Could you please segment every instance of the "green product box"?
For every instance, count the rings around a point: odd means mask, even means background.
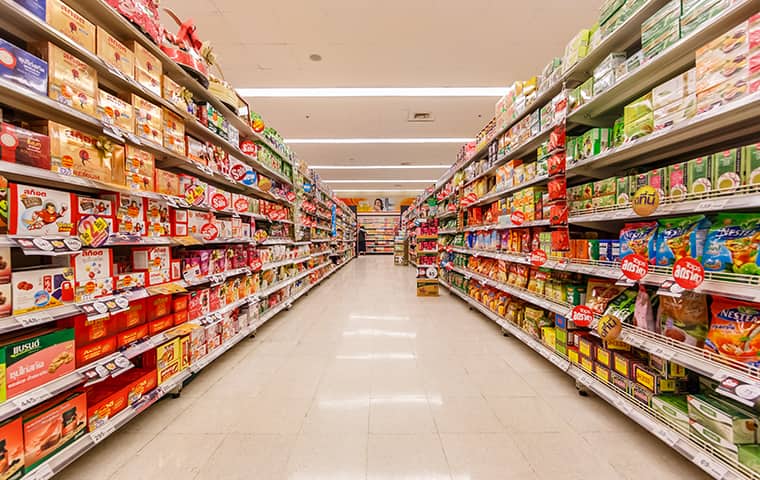
[[[653,118],[652,97],[651,90],[649,93],[635,100],[624,107],[624,124],[626,127],[642,119]]]
[[[619,205],[629,204],[630,200],[630,177],[626,176],[621,177],[616,177],[616,190],[617,194],[616,199],[616,203]]]
[[[582,301],[583,297],[585,293],[585,286],[570,284],[566,284],[566,301],[572,305],[580,305]]]
[[[591,200],[594,196],[594,186],[593,182],[590,182],[580,185],[581,189],[581,193],[580,198],[584,200]]]
[[[687,377],[686,369],[681,365],[666,359],[650,353],[649,358],[649,366],[651,370],[667,379],[681,379]]]
[[[687,431],[689,428],[688,404],[685,395],[660,395],[652,398],[652,408],[673,423],[679,426],[683,431]]]
[[[742,161],[742,181],[744,185],[753,185],[760,184],[760,143],[744,146],[741,153]]]
[[[632,121],[631,123],[626,122],[624,127],[625,131],[625,140],[626,142],[635,140],[651,134],[654,130],[654,117],[651,115]]]
[[[687,37],[704,24],[710,20],[718,16],[727,8],[732,4],[732,0],[702,0],[695,2],[689,2],[688,7],[685,1],[681,21],[681,34],[683,38]]]
[[[627,0],[623,6],[616,11],[605,21],[601,27],[602,35],[603,37],[614,31],[634,14],[638,11],[638,10],[647,0]]]
[[[588,259],[598,261],[600,258],[600,243],[598,239],[590,239],[586,242],[588,242]]]
[[[649,178],[648,173],[640,173],[638,174],[634,174],[629,176],[630,181],[630,185],[629,192],[632,197],[638,189],[644,186],[649,185]]]
[[[580,98],[581,104],[585,104],[590,102],[594,95],[594,80],[592,76],[589,79],[580,85]]]
[[[612,145],[615,147],[619,146],[623,144],[625,140],[625,123],[623,117],[619,117],[621,118],[616,119],[612,130]]]
[[[738,460],[740,464],[760,475],[760,445],[740,445],[738,448]]]
[[[742,185],[742,167],[741,150],[737,149],[731,149],[712,155],[712,184],[716,190],[733,190]]]
[[[568,200],[573,201],[578,201],[582,199],[583,185],[576,185],[578,186],[567,187],[567,196]]]
[[[558,345],[562,345],[567,346],[568,340],[568,331],[564,329],[560,328],[556,328],[555,331],[555,336],[556,344]]]
[[[711,430],[695,421],[691,419],[690,424],[690,436],[698,443],[706,443],[725,457],[735,462],[738,462],[738,446],[721,437]]]
[[[672,0],[666,4],[641,24],[641,35],[642,45],[646,43],[648,39],[659,34],[659,32],[675,23],[676,24],[680,21],[681,11],[681,0]]]
[[[644,59],[649,60],[655,57],[680,40],[681,37],[680,26],[677,24],[673,26],[671,30],[665,33],[645,46],[642,46],[642,52]]]
[[[540,177],[542,176],[546,176],[548,173],[548,162],[546,157],[542,158],[539,158],[536,163],[536,176]]]
[[[626,0],[606,0],[600,9],[600,16],[599,21],[600,25],[604,24],[608,20],[626,3]]]
[[[756,416],[739,407],[709,395],[687,395],[689,418],[713,432],[731,444],[749,444],[756,443],[756,434],[758,423]]]
[[[667,167],[668,190],[668,194],[671,199],[675,200],[684,198],[688,191],[688,166],[687,162],[682,162]]]
[[[581,87],[580,86],[573,89],[568,92],[568,111],[573,112],[582,105]]]
[[[593,128],[582,135],[581,153],[580,154],[581,158],[590,158],[602,152],[611,146],[611,129],[607,128]]]
[[[609,195],[616,196],[616,189],[617,179],[613,177],[594,182],[594,197],[601,197]]]
[[[570,203],[570,210],[574,212],[581,212],[592,209],[594,205],[592,199],[583,199],[585,200],[574,201]]]
[[[617,205],[617,197],[614,195],[607,195],[602,197],[594,197],[593,202],[593,207],[598,208],[611,207]]]
[[[712,172],[711,168],[712,160],[712,155],[698,157],[687,162],[687,185],[689,194],[698,194],[708,192],[712,190]]]
[[[629,57],[626,61],[626,71],[630,73],[638,69],[641,65],[643,61],[643,51],[639,50]]]
[[[567,355],[567,345],[559,344],[560,343],[555,343],[555,351],[559,353],[561,355],[566,357]]]

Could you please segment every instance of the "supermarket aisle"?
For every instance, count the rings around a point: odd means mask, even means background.
[[[698,469],[599,399],[578,397],[571,380],[513,338],[503,338],[495,325],[446,293],[439,298],[416,298],[412,268],[393,266],[391,257],[369,257],[355,261],[263,329],[255,340],[245,341],[211,366],[183,391],[181,398],[164,400],[67,469],[59,478],[82,480],[120,479],[363,479],[475,480],[480,479],[706,479]]]

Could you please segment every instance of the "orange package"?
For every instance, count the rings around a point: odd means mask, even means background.
[[[714,352],[728,359],[744,363],[753,367],[760,366],[760,305],[721,297],[714,295],[711,307],[711,320],[705,344],[705,348]]]

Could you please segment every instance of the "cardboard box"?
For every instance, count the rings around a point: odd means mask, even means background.
[[[116,336],[110,336],[81,347],[77,347],[76,352],[76,366],[79,367],[86,365],[106,356],[116,351]]]
[[[659,395],[652,398],[651,407],[657,412],[679,427],[684,431],[688,430],[689,426],[688,404],[685,396],[681,395]]]
[[[0,78],[3,78],[39,94],[44,96],[48,95],[48,64],[43,60],[11,43],[0,38],[0,52],[4,60],[0,64]]]
[[[171,313],[171,309],[172,295],[154,295],[145,300],[146,315],[145,317],[148,322],[167,315]]]
[[[13,314],[17,315],[60,306],[74,301],[74,270],[69,267],[57,267],[53,268],[14,271],[11,278],[12,284]]]
[[[137,41],[132,41],[131,46],[135,56],[135,72],[134,77],[137,82],[150,91],[160,96],[161,94],[162,66],[161,62]]]
[[[687,185],[689,194],[697,194],[709,192],[713,189],[712,176],[712,156],[704,156],[687,161]]]
[[[135,327],[128,330],[125,330],[117,334],[117,348],[121,348],[149,336],[149,328],[147,324],[143,324]]]
[[[56,101],[81,111],[91,116],[96,116],[97,110],[98,79],[96,70],[88,64],[67,52],[50,43],[46,43],[37,53],[48,62],[48,96]]]
[[[2,454],[4,469],[0,476],[0,480],[18,480],[23,477],[24,469],[24,446],[22,421],[21,417],[16,417],[0,423],[0,445],[3,445],[0,449],[0,454]]]
[[[120,42],[99,25],[97,28],[97,55],[109,65],[119,71],[125,76],[129,78],[134,78],[135,66],[135,60],[134,53],[125,45]]]
[[[706,443],[715,450],[723,457],[727,458],[732,461],[738,462],[738,445],[734,444],[718,435],[710,429],[693,420],[690,420],[690,434],[697,443]]]
[[[128,194],[114,193],[109,194],[103,194],[102,197],[113,202],[116,209],[116,226],[115,233],[127,235],[144,236],[147,234],[146,218],[146,203],[144,198]]]
[[[111,156],[107,157],[96,147],[97,138],[71,128],[51,121],[48,125],[48,132],[50,136],[51,150],[51,170],[64,175],[70,175],[108,183],[113,182],[114,170],[113,165],[124,161],[124,147],[114,144]]]
[[[170,314],[159,318],[148,323],[149,334],[152,336],[173,327],[174,325],[174,318],[173,314]]]
[[[109,248],[96,248],[94,249],[86,249],[71,257],[71,265],[74,270],[75,278],[75,298],[77,302],[89,300],[110,295],[112,294],[114,289],[113,276],[113,251]]]
[[[642,403],[647,406],[651,406],[651,402],[655,395],[653,392],[642,385],[641,384],[632,382],[630,387],[631,395],[634,399]]]
[[[182,371],[182,355],[180,342],[180,338],[175,338],[156,348],[157,381],[158,385],[161,385]]]
[[[132,256],[132,267],[134,271],[144,271],[148,274],[146,277],[148,286],[157,285],[171,281],[171,254],[170,247],[136,247],[131,250]]]
[[[731,444],[749,444],[756,443],[757,439],[758,420],[756,415],[738,406],[709,395],[687,395],[689,418],[693,421],[713,432]]]
[[[179,116],[164,108],[163,111],[163,144],[167,149],[176,153],[181,156],[184,156],[186,151],[185,140],[185,127],[183,119]]]
[[[98,109],[97,107],[98,116],[104,123],[109,124],[129,133],[134,133],[134,110],[132,105],[105,91],[100,89],[98,95]]]
[[[2,123],[0,127],[0,159],[7,162],[30,166],[47,170],[51,169],[50,144],[50,138],[46,135],[27,130],[8,123]]]
[[[0,396],[3,400],[16,397],[30,390],[45,384],[74,371],[74,329],[69,328],[60,330],[49,329],[45,330],[40,330],[21,336],[12,337],[2,342],[5,372],[5,381],[3,386],[4,390]]]
[[[132,103],[135,113],[135,134],[143,139],[150,141],[158,145],[163,145],[163,126],[162,109],[158,106],[134,94],[132,96]]]
[[[30,471],[41,463],[81,437],[85,433],[87,424],[87,403],[86,394],[81,390],[68,393],[64,393],[45,403],[24,413],[22,417],[23,427],[25,467],[26,471]]]
[[[760,474],[760,445],[740,445],[738,448],[738,460],[740,464],[756,473]]]
[[[59,0],[46,0],[46,22],[51,26],[94,54],[96,51],[96,29],[94,24],[90,22],[77,12],[64,3]]]
[[[731,149],[712,155],[712,184],[715,189],[727,191],[732,191],[742,185],[742,162],[740,149]]]
[[[156,193],[174,196],[179,196],[179,176],[175,173],[155,168],[155,179],[154,184]]]

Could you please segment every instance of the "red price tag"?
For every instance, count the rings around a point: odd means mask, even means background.
[[[547,259],[547,255],[545,251],[539,249],[531,252],[530,257],[530,262],[533,266],[538,267],[542,266],[546,263]]]
[[[673,277],[676,283],[681,287],[688,290],[693,290],[700,286],[704,280],[705,272],[703,266],[696,260],[690,257],[683,257],[674,263],[673,272]]]
[[[593,311],[588,307],[584,305],[578,305],[571,310],[570,320],[578,327],[588,327],[592,322],[594,318]]]
[[[254,235],[254,239],[259,243],[265,242],[268,236],[267,232],[263,230],[257,230]]]
[[[648,262],[646,258],[637,254],[629,254],[621,260],[621,271],[627,278],[633,281],[639,281],[648,274]]]
[[[446,248],[446,252],[448,253],[452,253],[453,251],[453,247],[450,245],[449,244]]]
[[[261,258],[256,257],[251,260],[250,265],[249,265],[252,271],[257,272],[255,271],[260,271],[263,265],[260,259]]]
[[[449,271],[453,270],[454,266],[453,268],[452,262],[451,264],[450,262],[445,264],[444,268]]]
[[[214,223],[207,223],[209,224],[204,224],[201,228],[200,232],[202,237],[205,241],[211,241],[216,239],[219,234],[219,230]]]
[[[287,200],[290,202],[294,202],[296,199],[296,195],[292,191],[288,191],[286,195]]]
[[[511,214],[511,215],[510,219],[512,224],[517,225],[517,226],[522,225],[525,221],[525,216],[523,212],[521,211],[516,211]]]

